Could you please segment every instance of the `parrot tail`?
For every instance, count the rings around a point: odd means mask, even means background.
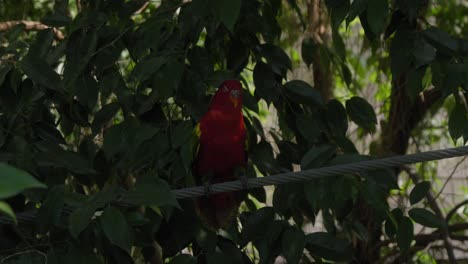
[[[225,228],[229,226],[234,220],[238,214],[238,209],[242,201],[240,198],[238,193],[234,192],[227,193],[223,193],[215,194],[205,197],[196,198],[195,203],[196,212],[202,221],[209,229],[216,230],[220,228]]]

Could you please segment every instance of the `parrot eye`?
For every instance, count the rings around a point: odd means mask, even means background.
[[[222,88],[223,93],[224,92],[228,92],[230,90],[227,88],[228,87],[224,85]]]
[[[238,90],[233,90],[229,93],[235,98],[238,98],[240,95],[240,91]]]

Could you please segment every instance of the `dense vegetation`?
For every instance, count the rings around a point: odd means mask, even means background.
[[[250,190],[248,199],[242,204],[237,224],[217,232],[206,229],[196,216],[191,199],[177,200],[169,190],[192,186],[193,128],[206,110],[215,89],[225,79],[240,78],[245,88],[243,112],[249,135],[247,177],[261,177],[301,169],[309,169],[405,153],[413,146],[427,146],[450,137],[461,144],[468,140],[468,45],[467,8],[463,1],[343,0],[167,0],[157,1],[135,0],[42,0],[0,0],[0,211],[15,222],[0,225],[0,262],[9,263],[238,263],[273,263],[280,255],[289,263],[322,263],[326,261],[361,263],[433,263],[440,257],[452,263],[468,248],[453,247],[455,242],[467,240],[466,200],[447,209],[441,205],[431,183],[437,179],[434,166],[424,165],[343,175],[277,186],[267,193],[263,188]],[[306,72],[301,79],[292,78],[301,66]],[[319,223],[323,231],[309,232],[311,226]],[[423,235],[416,232],[421,225],[431,230]],[[441,121],[440,114],[447,111],[450,118]],[[373,87],[371,95],[365,93],[367,87]],[[441,126],[441,130],[433,129],[434,122]]]

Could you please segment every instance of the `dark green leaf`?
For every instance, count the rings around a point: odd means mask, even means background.
[[[335,99],[329,101],[327,105],[326,115],[328,124],[331,132],[334,136],[339,137],[345,137],[348,127],[348,122],[346,110],[342,104],[342,103]]]
[[[70,29],[71,32],[92,25],[97,27],[102,25],[107,22],[107,18],[105,14],[92,9],[90,9],[83,12],[78,13],[78,14],[72,22]]]
[[[301,134],[305,139],[311,143],[313,143],[317,140],[320,135],[321,131],[315,119],[306,115],[307,114],[297,114],[296,117],[296,124],[297,128]]]
[[[350,259],[352,254],[351,248],[348,242],[344,240],[337,238],[332,235],[328,233],[322,232],[315,232],[317,233],[308,234],[306,237],[306,247],[311,254],[324,258],[328,260],[339,261],[345,261]]]
[[[168,263],[173,264],[196,264],[197,262],[196,258],[188,254],[180,254],[176,256]]]
[[[135,191],[130,191],[125,194],[122,199],[126,202],[131,204],[153,206],[157,207],[169,205],[174,206],[178,206],[177,200],[176,200],[174,195],[171,191],[171,189],[167,182],[152,175],[148,174],[137,180]]]
[[[188,122],[183,122],[177,125],[174,129],[171,135],[172,144],[173,148],[176,148],[188,143],[188,142],[191,138],[193,133],[193,127],[191,123],[192,122],[186,121]]]
[[[347,27],[355,18],[363,13],[367,6],[368,0],[353,0],[349,10],[348,16],[346,17],[346,21]]]
[[[173,96],[176,92],[178,88],[183,70],[183,64],[175,58],[170,58],[165,65],[158,70],[154,76],[153,81],[153,89],[157,92],[159,100],[164,101]]]
[[[348,87],[351,85],[352,79],[352,74],[349,68],[346,64],[347,63],[342,63],[341,67],[343,78],[343,79]]]
[[[73,237],[77,238],[84,229],[88,226],[91,221],[91,219],[95,214],[96,210],[105,206],[109,203],[115,200],[122,194],[122,190],[116,187],[110,187],[96,194],[92,197],[88,199],[84,205],[81,202],[76,205],[80,207],[74,210],[69,217],[68,225],[68,229]]]
[[[40,208],[37,217],[36,222],[38,226],[40,231],[44,233],[48,231],[48,229],[59,224],[62,210],[63,206],[65,202],[65,193],[64,195],[65,190],[63,185],[58,185],[60,186],[55,186],[51,188],[43,204]]]
[[[388,14],[389,7],[388,0],[369,0],[367,6],[367,19],[369,23],[369,25],[372,31],[375,35],[380,35],[385,27],[386,21]]]
[[[443,226],[444,224],[443,219],[440,218],[430,211],[423,208],[412,208],[408,213],[411,218],[412,219],[416,222],[424,226],[434,228],[439,228]]]
[[[34,58],[46,59],[45,57],[51,48],[54,38],[54,30],[50,29],[45,29],[47,30],[42,30],[37,33],[36,38],[34,42],[30,47],[28,55]]]
[[[415,64],[414,67],[417,68],[421,66],[430,64],[435,58],[436,56],[436,52],[434,48],[426,42],[422,40],[420,40],[415,43],[415,47],[413,51],[414,61]]]
[[[281,241],[282,252],[288,263],[299,263],[302,256],[305,244],[305,236],[303,231],[293,227],[288,227],[283,231]]]
[[[355,96],[350,99],[346,101],[346,109],[349,116],[352,121],[353,121],[359,126],[369,132],[375,132],[375,127],[377,123],[377,118],[373,108],[366,100],[360,97]]]
[[[424,76],[426,71],[426,67],[422,67],[418,69],[411,69],[408,71],[407,80],[407,92],[411,99],[414,100],[424,88],[422,82]]]
[[[52,67],[47,64],[44,60],[30,56],[26,56],[20,63],[21,67],[27,76],[31,78],[34,82],[56,91],[62,91],[62,84],[60,76],[54,71]]]
[[[429,192],[431,184],[427,181],[423,181],[415,185],[410,194],[409,198],[411,205],[415,204],[421,201],[426,195]]]
[[[117,209],[115,207],[109,206],[103,212],[99,219],[103,230],[106,236],[110,242],[116,245],[129,253],[130,253],[130,249],[133,243],[133,231],[127,222],[123,214]]]
[[[133,69],[129,78],[138,82],[142,82],[147,80],[150,79],[151,75],[158,71],[166,62],[167,58],[165,57],[157,57],[153,55],[149,55],[140,60]]]
[[[285,93],[292,101],[303,104],[318,105],[323,105],[323,99],[319,91],[315,89],[307,83],[301,80],[293,80],[284,84]]]
[[[224,25],[231,31],[233,31],[234,27],[235,24],[238,18],[240,11],[241,4],[241,0],[219,0],[215,1],[218,2],[216,5],[218,9],[219,15]]]
[[[4,163],[0,163],[0,199],[8,198],[29,188],[45,188],[46,186],[38,181],[32,176],[28,173],[24,171]]]
[[[334,153],[335,153],[335,149],[333,146],[329,145],[323,145],[318,147],[312,148],[308,151],[306,153],[303,157],[301,161],[301,170],[303,170],[320,167],[322,165],[329,160]]]
[[[53,27],[61,27],[69,25],[70,22],[72,21],[71,18],[62,13],[61,13],[58,12],[53,14],[45,16],[46,17],[41,18],[41,22],[46,25]]]
[[[398,224],[397,235],[397,243],[400,249],[400,250],[404,251],[408,250],[414,237],[413,230],[414,229],[412,221],[407,217],[404,216]]]
[[[262,62],[258,62],[254,69],[253,76],[255,87],[255,94],[261,98],[262,98],[268,103],[272,102],[277,100],[280,94],[281,90],[279,85],[275,79],[275,75],[269,65]]]
[[[272,207],[264,207],[260,209],[251,213],[248,217],[247,222],[243,226],[242,235],[245,241],[251,241],[255,239],[260,238],[265,232],[264,226],[268,223],[274,220],[274,211]]]
[[[459,48],[457,40],[444,31],[440,29],[434,27],[430,27],[423,32],[424,37],[440,51],[444,53],[452,54],[458,52]]]
[[[260,47],[260,53],[267,61],[272,67],[273,72],[282,77],[285,78],[287,74],[288,69],[291,69],[292,67],[290,59],[286,53],[280,48],[277,46],[270,44],[262,44]]]
[[[109,122],[116,114],[120,108],[120,105],[117,103],[112,103],[105,105],[94,115],[94,119],[92,125],[92,129],[95,134],[99,133],[100,129],[104,126],[106,122]]]

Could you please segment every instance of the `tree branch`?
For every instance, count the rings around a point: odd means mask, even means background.
[[[38,31],[47,29],[52,27],[48,26],[36,21],[20,20],[16,20],[14,21],[10,21],[0,22],[0,32],[3,31],[7,31],[19,24],[24,24],[25,26],[24,30],[27,31]],[[55,38],[58,40],[63,40],[64,38],[64,34],[59,30],[55,28],[52,28],[55,34]]]

